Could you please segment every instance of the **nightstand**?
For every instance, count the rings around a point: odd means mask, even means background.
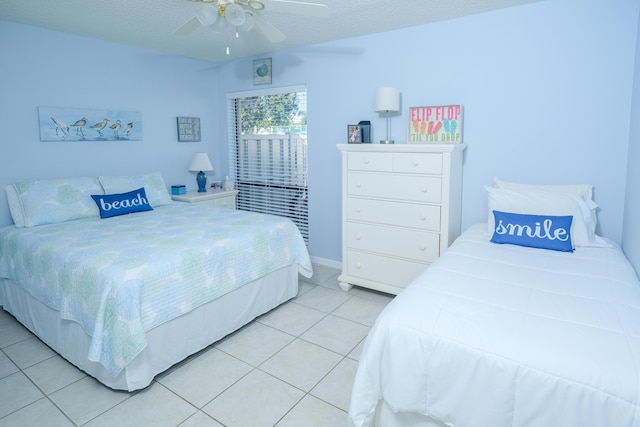
[[[223,208],[236,209],[236,196],[238,192],[237,190],[226,191],[222,190],[208,190],[210,191],[200,193],[195,191],[180,195],[172,195],[171,198],[175,201],[205,204]]]

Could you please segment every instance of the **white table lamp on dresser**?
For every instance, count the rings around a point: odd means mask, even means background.
[[[394,144],[394,140],[391,139],[390,132],[390,114],[400,112],[400,94],[399,89],[392,87],[381,87],[376,90],[376,112],[386,114],[386,139],[379,142],[382,144]]]
[[[463,153],[466,146],[462,144],[339,144],[338,148],[342,153],[342,272],[338,279],[341,288],[347,292],[355,285],[393,294],[397,294],[434,261],[460,235]]]

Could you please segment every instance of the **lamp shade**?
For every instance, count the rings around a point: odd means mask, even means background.
[[[216,20],[218,16],[218,11],[215,7],[203,3],[198,10],[196,14],[198,21],[204,26],[212,25]]]
[[[195,154],[189,167],[189,171],[195,172],[204,171],[209,171],[213,170],[212,165],[208,157],[207,153],[201,152],[195,153]]]
[[[400,94],[399,89],[391,87],[381,87],[376,90],[376,112],[396,112],[400,111]]]
[[[227,5],[224,14],[228,22],[232,25],[237,27],[242,25],[245,21],[246,15],[243,9],[240,5],[233,3]]]

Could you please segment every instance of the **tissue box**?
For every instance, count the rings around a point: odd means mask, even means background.
[[[174,195],[181,195],[186,193],[186,186],[184,185],[172,185],[171,188],[171,194]]]

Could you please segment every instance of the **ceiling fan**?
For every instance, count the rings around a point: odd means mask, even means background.
[[[260,11],[267,10],[273,12],[278,12],[320,17],[329,17],[329,9],[326,5],[313,3],[287,0],[189,0],[189,1],[202,3],[195,16],[185,23],[173,33],[177,35],[187,35],[202,26],[209,27],[217,32],[222,32],[224,26],[234,27],[235,31],[235,37],[239,38],[239,31],[248,32],[255,28],[271,43],[278,43],[284,41],[286,37],[280,30],[260,17]],[[229,54],[229,47],[227,42],[226,54]]]

